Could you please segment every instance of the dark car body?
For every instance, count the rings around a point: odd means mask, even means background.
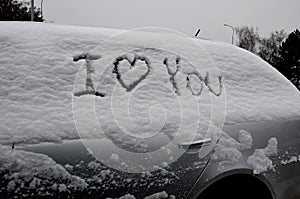
[[[291,160],[292,156],[299,158],[300,137],[299,133],[300,125],[300,120],[289,121],[278,121],[259,123],[249,123],[234,125],[225,125],[223,131],[228,133],[230,137],[237,140],[239,130],[246,130],[251,133],[253,140],[253,144],[251,149],[241,150],[242,156],[241,160],[237,163],[228,165],[225,170],[218,171],[218,167],[219,161],[210,160],[215,150],[213,150],[203,158],[199,158],[198,153],[189,153],[189,150],[177,160],[166,168],[159,168],[151,172],[137,173],[128,173],[110,169],[113,178],[108,178],[103,182],[93,181],[94,189],[90,189],[84,198],[96,198],[100,196],[103,198],[118,198],[127,194],[131,194],[137,198],[143,198],[150,195],[164,191],[170,196],[174,196],[177,198],[214,198],[214,196],[221,196],[228,197],[228,192],[233,199],[238,194],[244,194],[243,198],[252,193],[256,193],[255,198],[267,198],[278,199],[299,198],[300,163],[298,159]],[[94,170],[89,167],[87,163],[97,161],[90,155],[86,155],[87,151],[81,142],[58,144],[52,144],[41,147],[39,146],[34,146],[24,149],[27,150],[46,154],[62,165],[69,163],[80,164],[79,159],[85,161],[81,165],[74,169],[71,173],[86,179],[90,179],[94,175],[96,176],[108,167],[99,162],[98,168]],[[278,155],[271,157],[274,168],[258,174],[253,174],[253,168],[247,162],[247,158],[257,149],[264,148],[267,144],[268,140],[273,137],[276,137],[278,141]],[[105,189],[96,189],[105,183]],[[64,154],[58,154],[57,151],[64,151]],[[132,179],[127,182],[126,179]]]
[[[242,128],[252,133],[253,139],[253,145],[252,149],[242,151],[243,156],[242,161],[228,169],[222,173],[217,173],[217,162],[210,162],[198,180],[189,196],[192,198],[197,198],[203,192],[211,186],[217,193],[219,189],[214,189],[214,184],[225,179],[228,184],[223,184],[234,196],[234,192],[238,192],[237,188],[239,184],[244,184],[245,189],[242,189],[248,194],[255,191],[255,185],[252,180],[251,183],[247,182],[247,178],[256,178],[255,183],[260,181],[259,186],[264,186],[268,191],[271,198],[283,199],[290,198],[300,198],[300,185],[299,187],[300,174],[299,170],[300,166],[299,158],[300,142],[300,120],[294,120],[292,121],[279,121],[260,123],[253,123],[225,126],[224,131],[228,132],[233,138],[237,138],[237,134]],[[259,149],[264,148],[271,137],[276,137],[278,141],[278,155],[271,158],[271,159],[275,168],[259,174],[253,174],[253,170],[247,163],[247,158],[253,153],[255,149]],[[263,192],[257,192],[257,198],[262,197]],[[295,161],[290,161],[292,157]],[[238,179],[238,182],[233,181]]]

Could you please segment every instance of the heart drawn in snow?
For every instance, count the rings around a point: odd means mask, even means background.
[[[133,89],[141,82],[147,77],[150,72],[150,63],[148,59],[146,57],[138,55],[135,55],[133,60],[129,60],[131,59],[129,57],[125,55],[126,56],[121,56],[116,59],[114,63],[114,66],[113,73],[115,73],[117,79],[123,88],[125,88],[127,92],[129,92]],[[122,61],[126,61],[130,64],[130,68],[129,69],[125,74],[121,74],[119,66]],[[131,81],[126,81],[124,77],[127,76],[131,77]],[[145,67],[145,65],[147,69],[143,69],[142,67]],[[136,66],[137,62],[138,60],[138,66]],[[144,66],[142,65],[145,64]]]

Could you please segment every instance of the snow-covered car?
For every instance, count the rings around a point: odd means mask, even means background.
[[[164,30],[149,29],[126,31],[110,29],[68,26],[40,23],[16,22],[0,22],[0,111],[0,198],[119,198],[123,199],[144,198],[148,199],[165,198],[241,198],[285,199],[300,198],[300,93],[290,82],[271,66],[250,52],[222,42],[190,38]]]

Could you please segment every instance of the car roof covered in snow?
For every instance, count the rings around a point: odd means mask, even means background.
[[[0,119],[2,131],[1,138],[1,144],[16,143],[36,143],[46,141],[59,141],[65,139],[72,139],[77,137],[76,129],[73,118],[72,105],[74,83],[79,70],[87,63],[83,61],[74,62],[73,57],[90,51],[98,46],[103,41],[114,35],[125,32],[121,30],[60,25],[41,23],[19,22],[0,22],[0,51],[1,83],[0,108],[3,113]],[[300,114],[300,94],[290,82],[274,68],[257,56],[247,51],[226,43],[197,39],[193,40],[200,44],[207,52],[223,77],[226,103],[226,124],[299,118]],[[122,45],[145,47],[150,42],[149,38],[160,37],[158,33],[136,31],[136,35],[146,42],[134,43],[133,38],[123,41]],[[91,133],[97,129],[97,121],[88,116],[94,112],[87,112],[82,121],[87,123]],[[112,40],[108,52],[112,51],[121,44]],[[176,41],[172,41],[176,49]],[[164,36],[170,38],[171,41],[173,36]],[[172,83],[168,87],[172,89]],[[80,89],[80,86],[75,88]]]

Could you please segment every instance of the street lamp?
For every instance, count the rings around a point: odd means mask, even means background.
[[[34,0],[31,0],[31,21],[34,21]]]
[[[43,0],[41,0],[41,16],[43,19]]]
[[[234,44],[234,27],[228,24],[224,24],[224,26],[232,28],[232,44]]]

